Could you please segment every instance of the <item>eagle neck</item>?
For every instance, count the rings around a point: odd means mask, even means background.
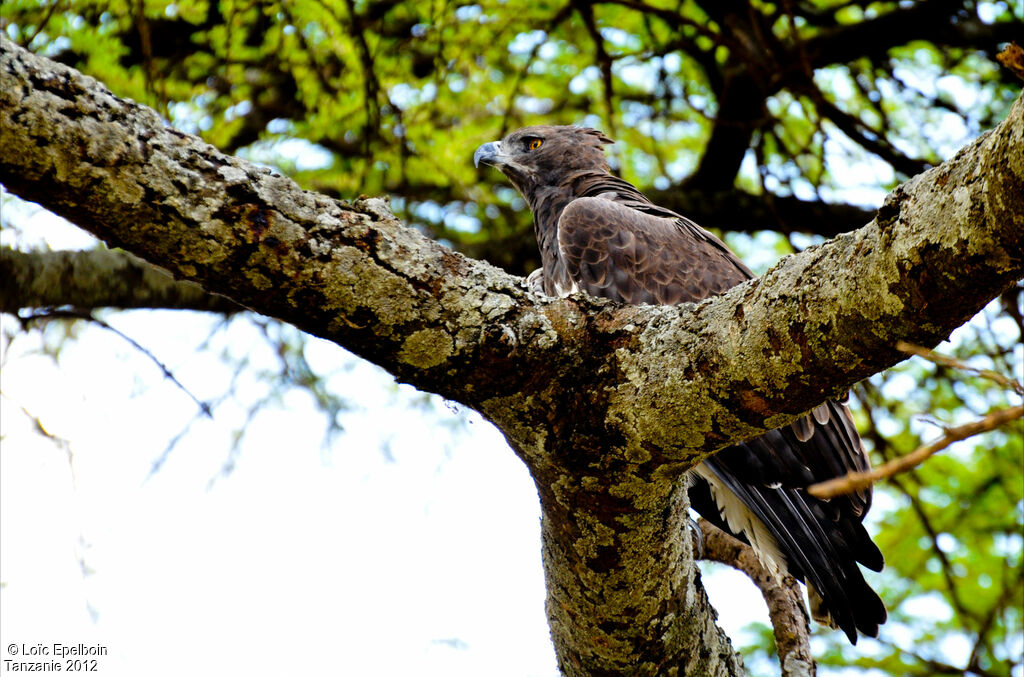
[[[599,184],[612,177],[607,172],[597,171],[578,171],[566,177],[556,185],[538,187],[531,192],[528,200],[533,214],[536,234],[544,255],[544,242],[550,238],[556,244],[558,222],[566,206],[577,198],[587,196],[593,192],[589,189],[595,184]]]
[[[534,219],[534,229],[541,255],[542,268],[546,271],[552,271],[559,267],[558,232],[558,222],[566,206],[577,197],[573,188],[572,184],[561,184],[556,186],[542,186],[532,192],[529,202]]]

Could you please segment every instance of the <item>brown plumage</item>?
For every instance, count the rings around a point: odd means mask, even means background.
[[[543,267],[529,276],[532,287],[549,295],[564,295],[578,291],[631,304],[647,303],[673,305],[714,296],[754,276],[723,242],[683,216],[651,203],[637,188],[610,173],[602,146],[613,142],[598,130],[561,126],[537,126],[517,130],[500,141],[479,146],[473,160],[501,170],[526,199],[532,211]],[[868,468],[868,461],[847,409],[837,402],[826,402],[792,425],[725,449],[697,466],[689,477],[691,505],[713,524],[749,543],[769,568],[788,572],[807,584],[813,618],[844,631],[854,644],[859,632],[873,637],[886,618],[885,606],[864,579],[857,562],[879,572],[884,560],[861,523],[871,504],[871,490],[821,502],[802,491],[810,484]]]

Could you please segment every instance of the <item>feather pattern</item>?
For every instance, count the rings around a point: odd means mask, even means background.
[[[543,267],[529,276],[530,286],[555,296],[579,291],[629,304],[676,304],[700,300],[720,293],[754,276],[722,241],[685,217],[650,202],[637,188],[610,173],[602,147],[612,141],[595,129],[541,126],[516,130],[497,143],[481,145],[473,160],[498,167],[525,197],[532,210]],[[857,631],[873,637],[886,618],[885,606],[864,579],[858,563],[878,572],[884,560],[861,523],[871,504],[871,489],[823,502],[810,496],[803,489],[810,484],[868,468],[868,461],[847,409],[838,402],[826,401],[793,424],[725,449],[698,465],[689,478],[691,503],[710,522],[750,544],[770,570],[789,573],[807,584],[813,618],[841,630],[856,644]]]

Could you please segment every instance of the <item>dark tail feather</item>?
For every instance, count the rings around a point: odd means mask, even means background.
[[[866,636],[877,636],[878,626],[886,620],[887,615],[882,601],[866,582],[857,562],[862,562],[874,569],[882,568],[881,554],[871,541],[859,520],[852,516],[835,515],[828,505],[809,496],[799,489],[773,488],[738,481],[718,465],[713,457],[703,462],[766,526],[778,543],[788,571],[798,579],[812,585],[824,601],[821,610],[828,613],[835,624],[844,631],[852,643],[856,643],[858,630]],[[696,485],[694,507],[713,523],[732,534],[718,513],[713,500],[707,505],[710,494],[704,498]]]

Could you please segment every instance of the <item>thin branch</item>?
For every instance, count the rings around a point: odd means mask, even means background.
[[[617,134],[616,126],[614,120],[614,81],[612,69],[613,60],[605,48],[603,37],[597,26],[592,5],[586,3],[579,11],[595,45],[595,59],[602,74],[604,97],[604,103],[606,108],[609,130],[613,139]]]
[[[363,70],[362,75],[364,94],[363,104],[367,118],[363,136],[365,157],[370,157],[370,144],[372,139],[380,136],[381,113],[378,98],[381,88],[374,69],[374,56],[369,47],[362,25],[362,16],[358,14],[352,0],[345,0],[346,7],[349,15],[349,29],[350,37],[356,44],[361,59]],[[366,164],[361,183],[365,183]],[[329,11],[328,3],[321,3]]]
[[[606,4],[613,4],[629,8],[647,15],[657,16],[672,28],[680,29],[685,26],[695,31],[696,35],[710,39],[716,44],[725,44],[731,48],[736,48],[736,42],[733,37],[725,33],[718,32],[712,29],[705,23],[686,18],[677,10],[654,7],[639,0],[606,0]],[[687,42],[689,46],[696,47],[696,42]]]
[[[815,96],[814,88],[807,88],[807,92],[815,101],[822,115],[830,120],[841,131],[853,141],[888,163],[897,171],[909,176],[913,176],[926,170],[931,166],[928,162],[907,156],[894,147],[886,138],[885,129],[875,130],[859,118],[844,111],[822,95]]]
[[[981,433],[989,431],[1017,419],[1024,417],[1024,404],[993,412],[979,420],[959,426],[947,428],[941,438],[923,446],[902,457],[898,458],[868,472],[854,472],[841,477],[812,485],[807,490],[809,494],[821,499],[826,499],[846,494],[869,487],[876,481],[912,469],[934,454],[953,443]]]
[[[972,373],[978,376],[992,381],[1019,394],[1024,396],[1024,385],[1017,381],[995,371],[973,367],[956,358],[939,353],[921,346],[903,341],[899,341],[896,348],[901,351],[921,357],[938,365],[949,367]]]
[[[56,309],[43,311],[18,318],[24,327],[34,321],[54,319],[76,319],[89,321],[117,335],[149,358],[161,371],[164,377],[168,379],[192,399],[205,417],[212,418],[212,414],[209,404],[200,400],[179,381],[165,364],[158,359],[154,354],[129,336],[102,320],[94,316],[90,312],[75,309],[65,310]]]
[[[0,389],[0,397],[12,402],[21,410],[25,417],[31,421],[35,433],[51,441],[57,449],[63,451],[66,455],[71,477],[72,486],[76,486],[77,480],[74,463],[74,453],[68,440],[48,430],[42,420],[23,405],[15,402]]]
[[[983,650],[987,648],[989,653],[994,653],[988,639],[989,634],[995,624],[1000,613],[1010,607],[1014,606],[1019,586],[1020,578],[1012,575],[1009,578],[1009,584],[1003,586],[1003,589],[987,614],[983,618],[967,664],[967,671],[977,671],[981,669],[980,664]],[[1010,568],[1009,563],[1004,560],[1004,571]],[[1008,579],[1004,574],[1004,581]]]
[[[547,40],[539,40],[531,49],[522,66],[517,72],[510,91],[507,104],[499,130],[499,136],[503,137],[511,128],[510,120],[515,108],[515,101],[521,88],[523,81],[537,57],[540,48]],[[552,18],[545,32],[549,34],[559,25],[569,17],[573,10],[573,3],[571,2],[562,7]]]
[[[808,612],[804,603],[802,592],[796,580],[790,575],[778,576],[763,566],[750,546],[717,528],[702,518],[698,522],[703,540],[703,559],[725,564],[747,575],[759,589],[767,605],[776,643],[783,677],[813,677],[816,673],[816,667],[809,643],[810,632]]]
[[[927,535],[932,553],[939,562],[942,575],[950,601],[958,617],[965,619],[975,619],[976,617],[964,603],[957,582],[958,578],[954,576],[952,563],[946,553],[939,545],[939,535],[944,530],[937,528],[934,524],[917,492],[909,490],[898,478],[893,478],[892,483],[906,497],[922,528]],[[920,488],[922,483],[916,472],[912,471],[907,476]]]
[[[49,23],[55,12],[61,4],[61,0],[55,0],[49,7],[46,14],[35,29],[29,38],[20,43],[24,48],[29,48],[35,39],[46,27]]]
[[[977,675],[980,677],[995,677],[1001,673],[981,669],[961,668],[952,665],[938,660],[926,657],[910,649],[905,648],[883,638],[878,638],[880,643],[893,649],[917,661],[923,666],[931,670],[933,674],[954,674]]]

